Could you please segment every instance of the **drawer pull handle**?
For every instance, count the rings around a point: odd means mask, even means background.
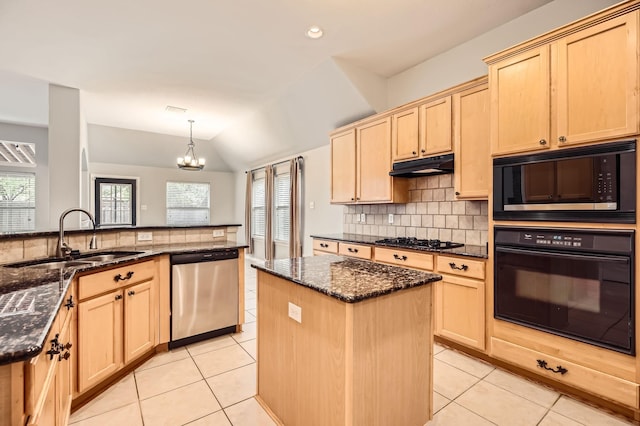
[[[320,243],[320,247],[324,248],[328,248],[329,246],[329,245],[324,243]]]
[[[66,302],[64,306],[69,310],[74,307],[75,307],[75,305],[73,301],[73,295],[70,295],[70,296]]]
[[[119,294],[115,296],[115,299],[116,301],[121,299],[123,298],[122,294]]]
[[[129,292],[128,290],[128,295],[131,296],[135,295],[135,291],[131,290]]]
[[[122,274],[118,274],[114,277],[114,281],[116,282],[123,281],[131,279],[134,274],[134,272],[129,270],[123,278]]]
[[[348,250],[349,252],[354,253],[358,253],[358,249],[353,248],[349,247]]]
[[[538,359],[537,361],[538,367],[545,369],[554,373],[559,373],[563,375],[569,371],[565,368],[559,365],[554,369],[547,366],[547,362],[544,360]]]
[[[394,259],[399,260],[405,261],[407,260],[407,256],[403,255],[401,256],[397,254],[394,253]]]
[[[468,268],[468,266],[464,264],[462,264],[459,268],[454,261],[448,264],[451,268],[452,269],[466,271]]]

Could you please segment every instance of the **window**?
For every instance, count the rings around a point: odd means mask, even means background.
[[[274,241],[283,241],[288,243],[289,239],[290,225],[290,174],[287,168],[287,173],[280,173],[276,170],[274,181],[274,196],[275,226]]]
[[[31,231],[35,230],[35,173],[0,172],[0,232],[8,232]]]
[[[167,182],[166,196],[167,216],[167,225],[210,225],[210,185],[206,183]]]
[[[265,237],[265,183],[266,183],[264,171],[259,171],[253,173],[252,193],[251,216],[251,226],[252,236],[259,237]]]
[[[96,225],[105,226],[128,225],[136,226],[136,179],[104,178],[95,178],[95,207]]]

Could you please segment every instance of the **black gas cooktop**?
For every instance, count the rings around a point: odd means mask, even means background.
[[[465,244],[448,241],[442,241],[438,239],[422,239],[403,237],[398,238],[388,238],[375,241],[376,244],[400,247],[426,249],[438,250],[458,248],[463,246]]]

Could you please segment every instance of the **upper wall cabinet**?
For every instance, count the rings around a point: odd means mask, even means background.
[[[452,108],[451,95],[446,97],[438,99],[392,114],[392,148],[393,154],[392,158],[394,162],[452,152]]]
[[[558,148],[634,135],[639,132],[638,117],[638,3],[627,3],[569,25],[485,59],[489,66],[491,101],[491,150],[493,155],[498,155]]]
[[[487,199],[491,180],[489,156],[489,92],[488,85],[485,79],[485,83],[453,95],[455,156],[454,165],[454,187],[456,198],[461,199]]]
[[[401,178],[394,178],[388,175],[392,167],[391,156],[391,117],[387,116],[376,120],[366,122],[346,131],[339,131],[331,136],[331,202],[337,204],[345,204],[403,203],[408,201],[408,180]]]

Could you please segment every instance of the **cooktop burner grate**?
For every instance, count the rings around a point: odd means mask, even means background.
[[[437,249],[450,249],[464,246],[465,244],[448,241],[442,241],[438,239],[419,239],[412,237],[400,237],[398,238],[390,238],[378,240],[374,243],[384,245],[390,245],[400,247],[409,247]]]

